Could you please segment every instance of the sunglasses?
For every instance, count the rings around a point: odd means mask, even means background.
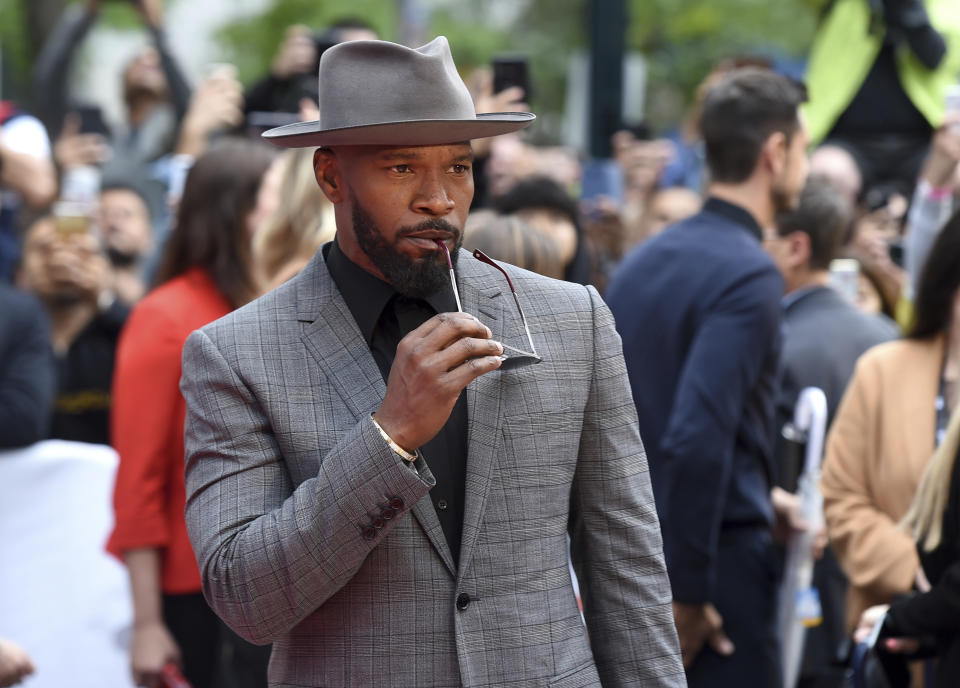
[[[495,268],[503,275],[506,280],[520,316],[526,336],[529,350],[525,351],[508,345],[501,342],[504,352],[500,356],[501,361],[500,370],[509,370],[539,363],[543,360],[536,352],[534,343],[522,308],[517,293],[507,272],[498,264],[477,248],[472,254],[477,259]],[[464,312],[461,305],[454,269],[448,248],[442,240],[437,240],[438,246],[442,247],[447,261],[451,284],[458,312]]]

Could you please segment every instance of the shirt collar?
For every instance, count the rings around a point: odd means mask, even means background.
[[[830,288],[822,285],[810,285],[810,286],[799,288],[783,296],[781,300],[781,305],[784,310],[787,310],[802,299],[811,294],[828,288]]]
[[[378,278],[357,265],[341,251],[336,236],[325,251],[325,261],[330,274],[348,307],[368,345],[371,343],[374,330],[385,306],[397,292],[390,284]],[[451,288],[428,295],[424,299],[437,313],[455,311],[456,305]]]
[[[763,241],[763,234],[762,229],[754,216],[743,207],[712,196],[706,200],[703,207],[703,211],[710,212],[720,215],[730,221],[739,225],[750,232],[759,241]]]

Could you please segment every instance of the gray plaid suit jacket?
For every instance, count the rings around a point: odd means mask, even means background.
[[[184,349],[181,387],[186,400],[186,520],[210,605],[236,632],[255,643],[274,643],[269,672],[270,686],[664,686],[685,686],[649,475],[619,343],[610,313],[594,290],[508,267],[527,314],[542,363],[522,369],[491,372],[466,388],[469,418],[465,511],[460,562],[454,563],[427,491],[436,483],[426,463],[409,468],[383,441],[369,418],[385,396],[385,382],[320,253],[289,283],[191,335]],[[522,325],[502,274],[461,251],[457,277],[464,309],[477,315],[506,344],[523,345]],[[567,532],[584,602],[585,629],[571,584],[568,565]],[[368,529],[383,510],[393,517]]]

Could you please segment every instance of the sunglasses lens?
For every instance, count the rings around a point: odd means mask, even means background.
[[[502,362],[500,366],[499,370],[510,370],[539,363],[543,360],[538,356],[534,356],[526,354],[505,354],[500,357]]]

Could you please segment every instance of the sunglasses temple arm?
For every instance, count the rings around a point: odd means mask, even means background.
[[[511,284],[511,291],[520,315],[525,331],[531,351],[535,356],[537,354],[533,340],[523,311],[518,298],[517,293],[513,290]]]
[[[455,299],[458,312],[463,312],[459,295],[457,283],[454,270],[450,268],[449,274],[453,292]]]

